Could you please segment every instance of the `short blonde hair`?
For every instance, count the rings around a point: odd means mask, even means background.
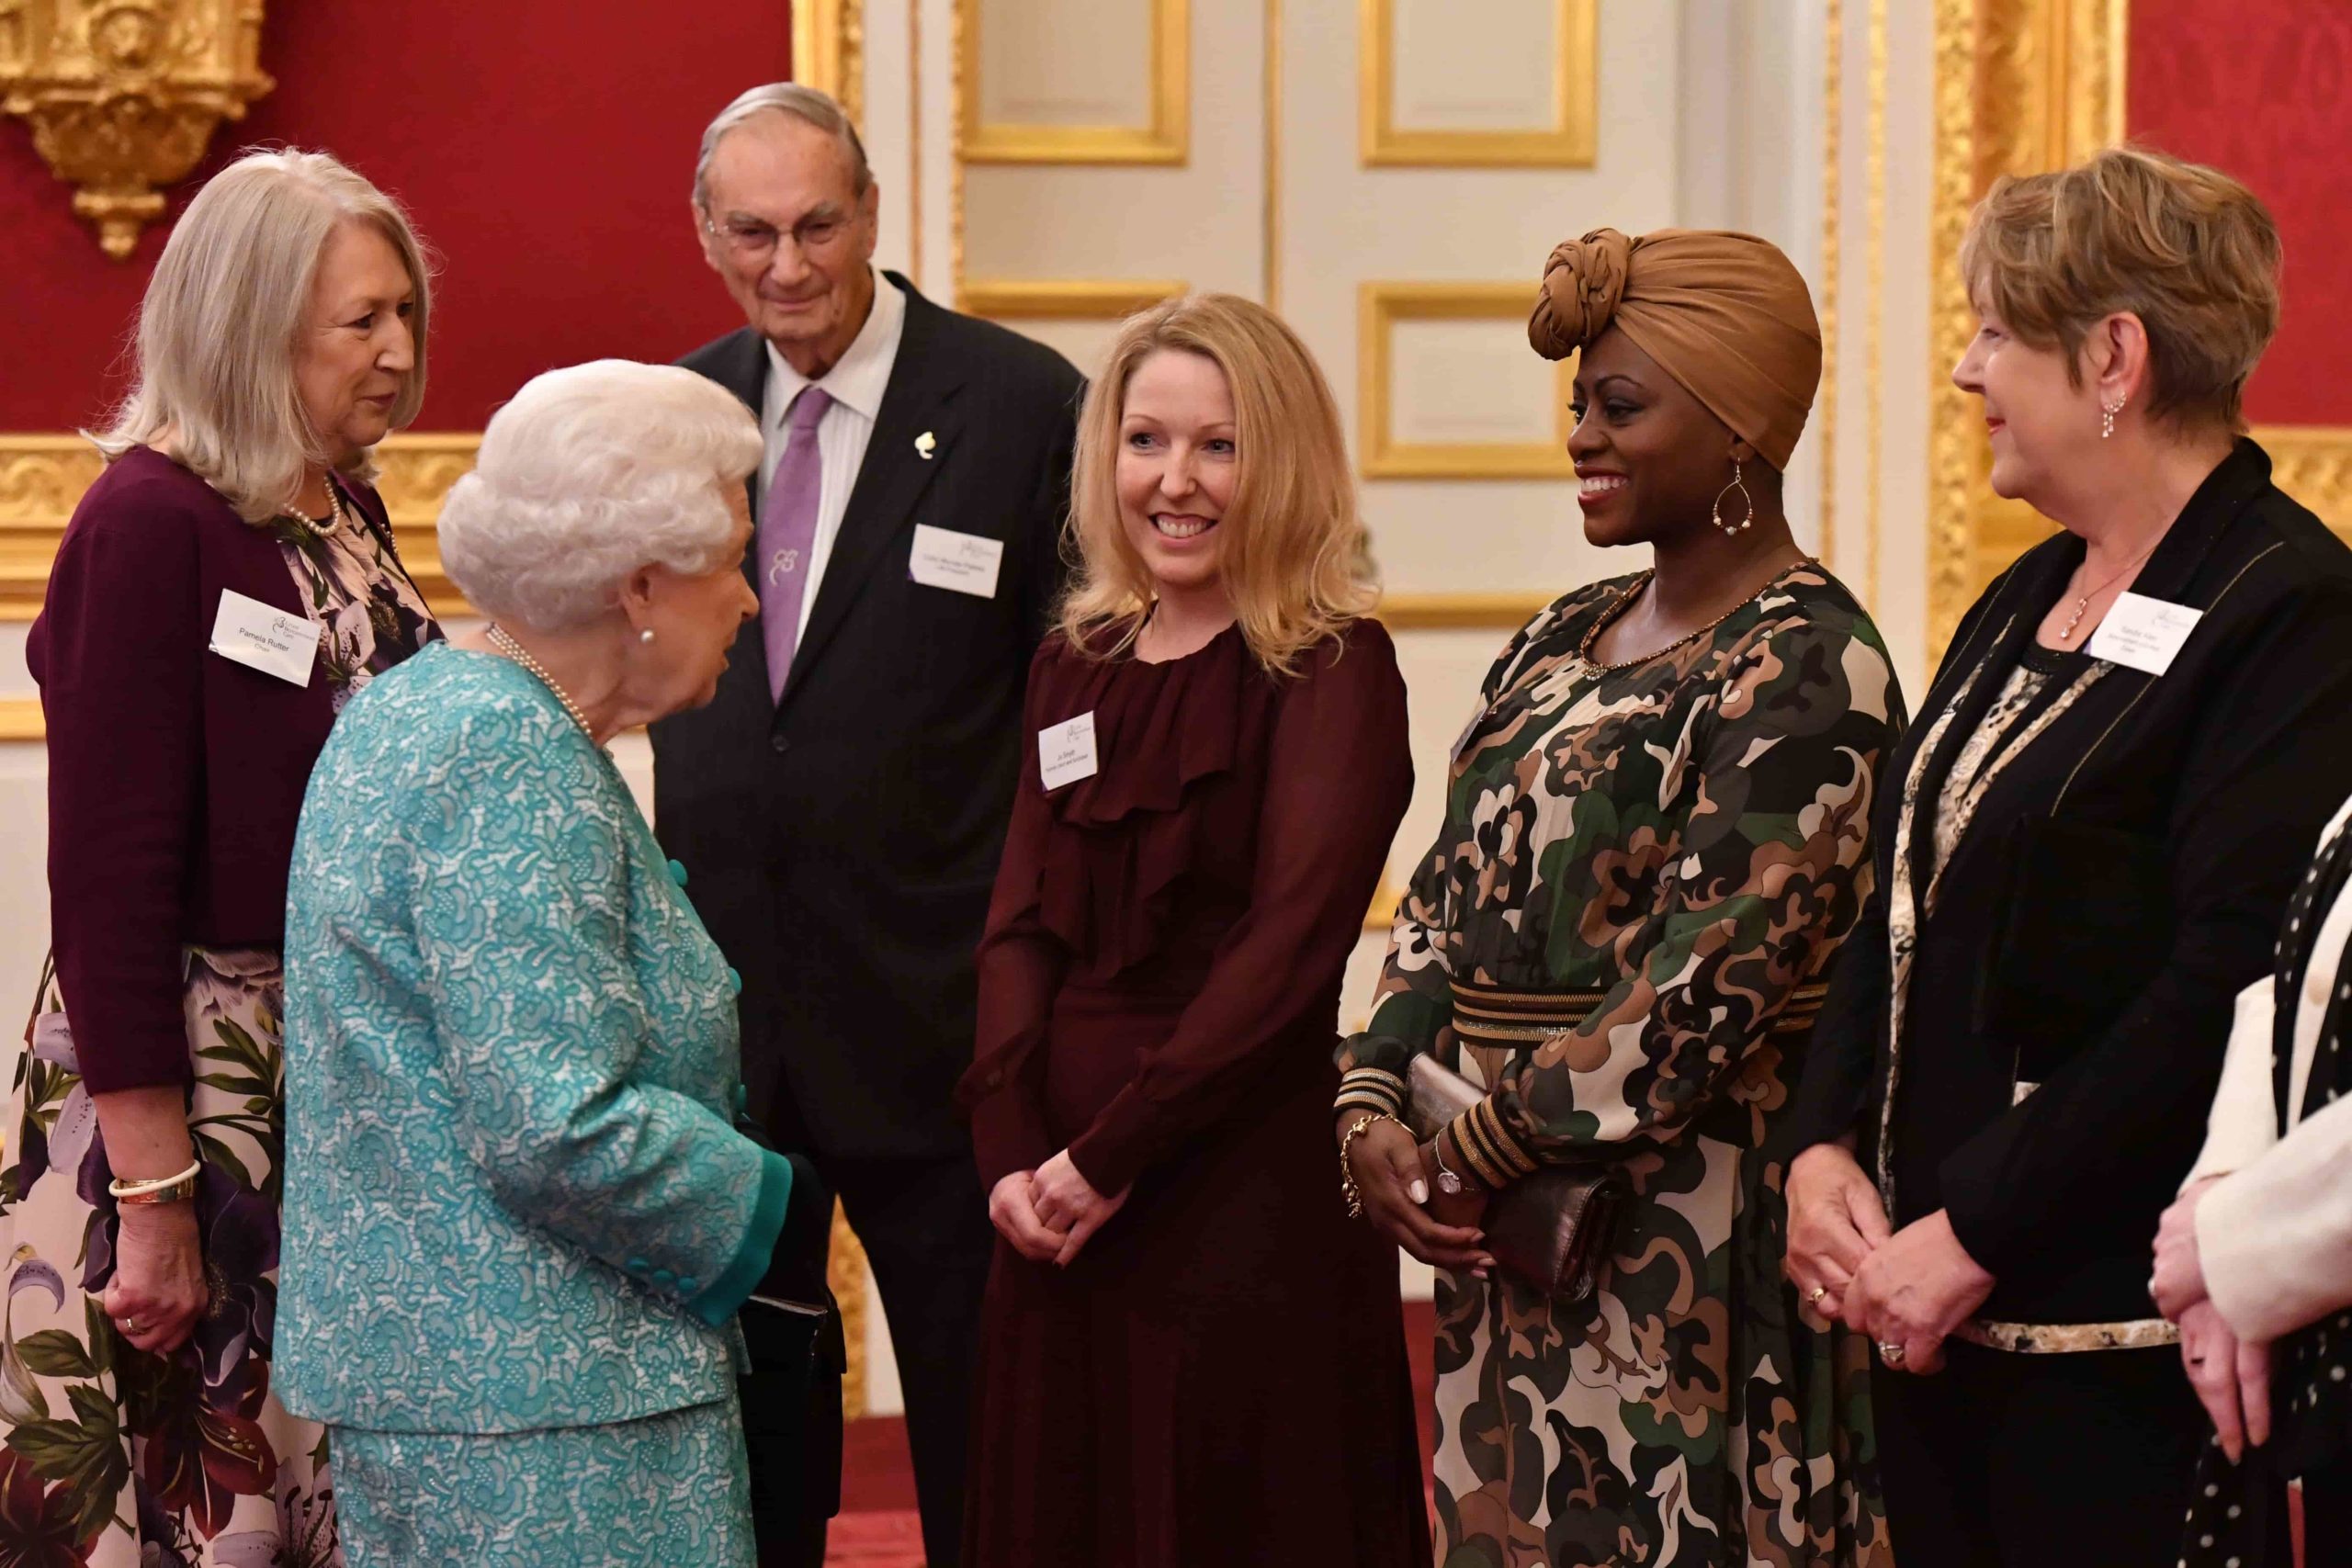
[[[546,372],[531,379],[488,422],[475,467],[453,485],[438,519],[437,542],[445,570],[470,603],[497,621],[540,631],[561,630],[592,622],[616,605],[621,583],[639,568],[655,563],[687,575],[703,575],[727,565],[735,547],[736,514],[729,501],[760,461],[763,446],[757,423],[741,400],[718,384],[682,367],[606,359]]]
[[[1060,611],[1060,626],[1074,647],[1107,656],[1130,648],[1154,599],[1150,575],[1122,525],[1114,479],[1126,386],[1144,359],[1161,350],[1197,354],[1216,364],[1228,384],[1236,416],[1237,486],[1226,511],[1219,560],[1224,585],[1252,655],[1272,672],[1289,673],[1300,656],[1373,608],[1377,587],[1334,397],[1305,344],[1272,312],[1250,300],[1227,294],[1203,294],[1170,301],[1129,318],[1087,395],[1077,441],[1071,529],[1078,555],[1076,578]],[[1114,638],[1096,635],[1116,626]]]
[[[2081,350],[2092,328],[2109,315],[2128,311],[2142,321],[2150,344],[2149,414],[2181,424],[2211,421],[2243,429],[2243,389],[2280,322],[2282,244],[2268,210],[2243,184],[2214,169],[2139,147],[2119,147],[2062,172],[1997,179],[1971,217],[1959,258],[1973,298],[2024,343],[2064,350],[2070,376],[2079,384]]]
[[[399,253],[413,290],[413,364],[390,412],[393,429],[413,422],[424,398],[429,335],[429,267],[403,209],[378,187],[328,153],[288,150],[250,152],[210,179],[190,202],[171,234],[144,296],[137,328],[136,382],[106,431],[85,433],[110,460],[171,429],[178,459],[218,490],[248,522],[264,523],[293,507],[306,468],[329,461],[322,436],[311,427],[296,387],[295,353],[322,252],[339,224],[355,220],[374,225]],[[363,451],[338,465],[354,480],[374,479],[373,454]]]

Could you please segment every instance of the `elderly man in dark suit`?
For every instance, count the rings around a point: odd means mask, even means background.
[[[958,1556],[970,1363],[993,1235],[951,1089],[972,1051],[975,949],[992,886],[1019,761],[1025,674],[1064,581],[1059,551],[1081,378],[1051,349],[929,302],[903,277],[873,268],[878,195],[857,135],[832,99],[797,85],[745,92],[705,132],[694,212],[706,254],[750,321],[680,362],[736,392],[761,421],[767,451],[752,490],[757,534],[746,564],[763,604],[710,705],[653,727],[657,827],[713,934],[741,975],[742,1051],[752,1111],[785,1147],[808,1152],[866,1247],[897,1349],[929,1562],[942,1568]],[[756,1380],[746,1391],[755,1493],[793,1484],[761,1438],[759,1404],[785,1397]]]

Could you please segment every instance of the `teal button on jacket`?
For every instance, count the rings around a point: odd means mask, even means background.
[[[739,1076],[737,1018],[729,973],[616,770],[537,678],[502,658],[438,645],[373,682],[342,715],[313,775],[296,842],[287,928],[287,1146],[277,1379],[288,1408],[335,1426],[443,1433],[525,1431],[631,1419],[726,1398],[739,1368],[732,1316],[764,1271],[786,1213],[790,1166],[733,1130]]]

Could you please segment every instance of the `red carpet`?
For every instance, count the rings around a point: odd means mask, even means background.
[[[923,1562],[911,1469],[902,1418],[870,1417],[850,1423],[845,1432],[842,1514],[831,1523],[826,1563],[831,1568],[922,1568]],[[1423,1453],[1429,1451],[1431,1416],[1433,1309],[1428,1302],[1408,1302],[1403,1308]]]

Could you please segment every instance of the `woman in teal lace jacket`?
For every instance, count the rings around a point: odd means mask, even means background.
[[[606,361],[537,377],[489,423],[476,471],[458,483],[440,521],[440,545],[452,579],[492,621],[381,677],[349,705],[312,777],[295,852],[287,941],[287,1163],[281,1393],[288,1407],[328,1425],[345,1553],[353,1565],[752,1563],[733,1316],[765,1271],[786,1214],[791,1167],[735,1130],[739,1043],[731,978],[603,746],[616,732],[710,700],[734,636],[757,605],[740,567],[751,529],[742,481],[762,452],[754,422],[729,394],[684,370]]]

